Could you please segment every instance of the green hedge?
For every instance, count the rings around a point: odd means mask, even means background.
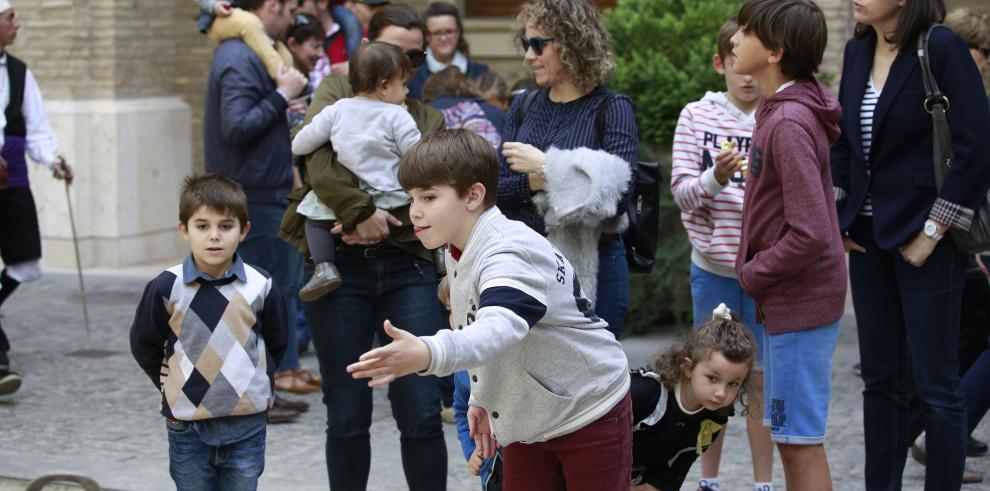
[[[608,86],[630,96],[634,102],[641,143],[641,158],[662,162],[666,179],[661,200],[661,234],[655,270],[649,275],[634,275],[625,332],[633,334],[661,325],[689,325],[692,315],[689,276],[690,246],[669,191],[670,163],[670,144],[679,113],[686,104],[700,99],[706,91],[724,90],[724,78],[715,72],[711,63],[718,31],[723,22],[738,11],[741,2],[733,0],[620,0],[617,7],[605,13],[606,24],[612,36],[616,68]]]

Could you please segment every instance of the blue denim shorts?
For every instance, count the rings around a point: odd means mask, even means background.
[[[764,333],[765,364],[764,379],[764,425],[770,427],[772,440],[777,443],[801,445],[816,445],[824,442],[829,405],[832,355],[837,343],[840,327],[839,320],[826,325],[801,331],[771,335]]]
[[[756,308],[755,301],[743,292],[737,279],[717,275],[700,268],[692,262],[690,272],[692,300],[694,320],[693,324],[697,326],[707,323],[711,318],[712,312],[721,303],[725,303],[730,310],[738,315],[752,332],[757,343],[757,353],[753,369],[759,371],[763,369],[763,351],[764,325],[756,322]]]

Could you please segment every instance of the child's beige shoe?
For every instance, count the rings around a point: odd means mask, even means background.
[[[334,290],[340,287],[342,282],[339,272],[334,264],[326,262],[316,264],[314,273],[307,284],[300,289],[299,295],[302,300],[308,302],[313,301]]]

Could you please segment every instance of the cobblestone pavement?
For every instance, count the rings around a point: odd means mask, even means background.
[[[5,305],[1,321],[11,341],[13,368],[24,376],[24,386],[17,394],[0,399],[0,491],[23,488],[22,480],[57,471],[74,471],[94,478],[103,486],[114,489],[141,490],[172,489],[167,470],[167,446],[155,391],[129,354],[127,332],[144,283],[155,273],[87,277],[88,304],[93,323],[91,335],[85,333],[74,274],[50,273],[41,280],[22,286]],[[861,401],[861,381],[850,371],[858,356],[853,318],[847,314],[834,360],[833,385],[827,447],[836,490],[862,490],[863,457]],[[327,490],[324,456],[324,410],[318,393],[296,397],[310,403],[313,408],[295,423],[269,426],[266,468],[260,489]],[[372,434],[372,473],[368,489],[388,491],[406,489],[400,463],[398,437],[384,390],[376,390]],[[731,421],[722,462],[721,480],[723,490],[752,490],[750,460],[741,419]],[[444,425],[449,457],[448,490],[477,490],[477,479],[467,474],[453,426]],[[665,332],[623,341],[632,366],[638,366],[672,339],[673,333]],[[924,469],[911,461],[905,473],[905,489],[922,489]],[[990,457],[969,459],[968,466],[990,475]],[[697,464],[682,490],[693,489],[700,468]],[[315,370],[318,364],[312,355],[303,355],[303,367]],[[990,425],[984,424],[976,433],[983,440],[990,439]],[[775,483],[784,483],[779,458],[775,463]],[[990,490],[990,486],[983,484],[964,488]]]

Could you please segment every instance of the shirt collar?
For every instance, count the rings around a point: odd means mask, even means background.
[[[0,66],[5,66],[7,65],[8,57],[6,52],[4,52],[0,57]]]
[[[198,280],[202,280],[205,282],[211,282],[226,279],[233,277],[239,279],[244,282],[247,282],[247,278],[244,263],[239,256],[235,253],[233,260],[233,265],[220,277],[214,277],[206,273],[199,271],[195,264],[192,253],[183,261],[183,280],[186,285]]]
[[[451,65],[456,66],[466,77],[468,72],[468,60],[466,56],[459,51],[455,51],[453,58],[450,64]],[[443,70],[449,65],[439,62],[433,55],[432,50],[428,48],[427,51],[427,63],[431,73],[436,73]]]

